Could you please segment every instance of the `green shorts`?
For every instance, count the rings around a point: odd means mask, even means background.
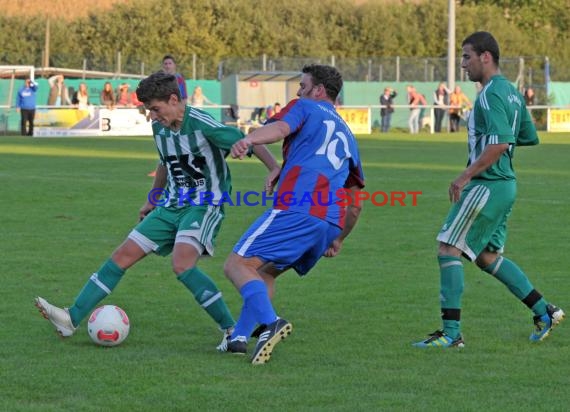
[[[437,237],[438,241],[451,245],[461,250],[466,257],[473,262],[483,250],[493,251],[502,251],[506,241],[507,233],[506,223],[516,197],[516,180],[508,180],[490,181],[484,180],[473,180],[462,191],[460,200],[451,207],[445,223]]]
[[[175,243],[185,243],[193,245],[201,254],[213,255],[215,240],[221,226],[224,215],[223,208],[216,206],[190,206],[182,208],[171,208],[157,207],[142,220],[127,237],[134,241],[147,253],[154,252],[162,256],[166,256],[171,253]]]

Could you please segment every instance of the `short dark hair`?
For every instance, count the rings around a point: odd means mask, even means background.
[[[172,60],[175,64],[176,62],[175,58],[172,55],[168,54],[167,54],[163,57],[162,62],[163,62],[168,59]]]
[[[472,34],[465,38],[462,43],[462,47],[468,44],[472,46],[473,50],[479,55],[487,51],[492,55],[494,63],[498,66],[499,64],[500,52],[498,43],[491,33],[483,31],[479,31]]]
[[[161,71],[159,71],[140,81],[136,91],[137,97],[142,103],[147,103],[154,99],[161,101],[168,101],[173,93],[181,100],[181,96],[177,81],[175,76]]]
[[[334,67],[325,65],[311,64],[312,65],[307,65],[302,68],[302,73],[309,74],[312,76],[314,86],[315,85],[322,84],[325,88],[328,97],[333,101],[335,101],[341,90],[343,85],[343,81],[342,76],[338,70]]]

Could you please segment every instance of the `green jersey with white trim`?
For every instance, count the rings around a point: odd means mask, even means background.
[[[512,180],[516,179],[512,163],[515,145],[537,144],[538,140],[536,130],[526,106],[524,99],[514,86],[503,75],[494,75],[478,95],[468,121],[468,145],[469,155],[468,166],[479,157],[488,144],[502,144],[506,143],[510,145],[509,149],[502,154],[498,161],[473,178],[487,180]]]
[[[162,203],[169,208],[178,208],[191,205],[206,204],[218,204],[224,194],[228,196],[231,192],[231,178],[230,171],[225,159],[232,145],[244,136],[239,129],[224,125],[205,112],[187,105],[185,109],[184,118],[179,131],[174,131],[162,125],[157,121],[152,122],[153,132],[161,163],[167,170],[167,182],[166,191]]]

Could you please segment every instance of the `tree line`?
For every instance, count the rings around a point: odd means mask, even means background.
[[[256,58],[264,54],[276,58],[295,57],[326,58],[330,56],[341,58],[389,56],[442,57],[447,56],[448,0],[406,1],[289,0],[281,2],[270,0],[132,0],[113,4],[112,8],[98,9],[95,3],[87,16],[71,19],[49,17],[49,66],[81,69],[84,60],[88,62],[88,69],[105,71],[116,66],[117,52],[121,54],[124,67],[144,62],[158,68],[163,54],[168,53],[178,57],[180,67],[189,67],[194,55],[211,64],[203,75],[207,78],[215,78],[216,62],[229,58]],[[503,56],[548,56],[557,81],[570,80],[570,17],[567,0],[459,0],[456,6],[456,29],[457,51],[462,38],[476,30],[489,30],[499,39]],[[34,14],[23,11],[21,15],[0,16],[0,64],[42,66],[45,49],[47,18],[45,14]]]

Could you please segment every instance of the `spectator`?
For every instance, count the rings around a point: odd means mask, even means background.
[[[168,54],[163,57],[162,64],[162,68],[165,73],[171,74],[175,76],[178,84],[182,99],[185,105],[187,103],[188,97],[187,89],[185,80],[182,74],[177,73],[177,68],[175,58],[171,55]]]
[[[428,113],[427,104],[427,100],[425,95],[420,93],[419,94],[419,106],[423,106],[424,107],[420,107],[419,124],[419,129],[421,129],[427,126],[429,127],[431,121],[431,117],[426,115],[426,113]]]
[[[129,85],[128,83],[124,83],[119,86],[119,87],[117,95],[117,104],[118,106],[129,107],[134,107],[131,96],[131,94],[129,91]]]
[[[536,104],[535,99],[535,95],[534,90],[530,87],[525,90],[524,95],[525,102],[527,106],[533,106]]]
[[[36,106],[36,93],[38,89],[38,85],[31,78],[27,78],[24,85],[19,90],[17,94],[16,106],[21,115],[21,136],[33,136],[34,123]]]
[[[212,102],[203,94],[202,89],[200,86],[196,86],[190,99],[190,105],[194,107],[203,107],[205,103],[211,105],[216,104]]]
[[[409,120],[409,129],[411,134],[415,134],[419,132],[420,126],[420,116],[422,108],[418,106],[426,105],[426,101],[425,97],[418,92],[412,84],[407,86],[408,97],[408,101],[411,110]]]
[[[139,102],[138,97],[136,93],[136,90],[135,90],[130,93],[130,98],[132,103],[135,107],[139,108],[142,106],[144,110],[144,105],[140,100]]]
[[[386,87],[383,94],[380,97],[380,105],[385,107],[380,108],[381,122],[381,131],[384,133],[389,131],[391,122],[391,118],[394,108],[392,107],[394,98],[397,96],[397,92],[389,87]]]
[[[145,116],[147,122],[150,121],[150,112],[147,113],[147,111],[143,103],[139,100],[135,90],[130,93],[130,97],[132,105],[136,108],[137,108],[140,114]]]
[[[48,100],[48,105],[51,106],[72,105],[69,97],[69,93],[64,83],[64,76],[60,74],[61,75],[55,75],[49,78],[48,81],[50,89]]]
[[[273,111],[273,115],[277,114],[281,112],[281,106],[279,102],[277,102],[274,104]]]
[[[100,104],[104,106],[108,109],[110,110],[114,109],[116,102],[116,98],[113,89],[112,85],[110,82],[106,82],[102,91],[100,95]]]
[[[433,100],[435,108],[434,109],[434,115],[435,119],[434,130],[437,133],[441,132],[441,128],[443,120],[446,110],[444,106],[448,105],[448,99],[450,91],[444,82],[441,82],[438,87],[434,93]]]
[[[72,100],[72,104],[79,109],[83,110],[88,109],[89,104],[90,106],[88,91],[86,83],[81,82],[77,91],[73,95]]]
[[[269,119],[281,111],[281,106],[279,102],[277,102],[272,106],[268,106],[266,110],[266,118]]]
[[[461,118],[470,110],[471,104],[470,100],[467,97],[461,90],[460,86],[455,86],[454,91],[450,96],[450,100],[449,105],[452,106],[449,110],[450,124],[450,132],[458,132]]]
[[[231,104],[229,108],[225,109],[224,114],[225,112],[225,119],[224,123],[227,124],[233,124],[239,127],[240,123],[239,106],[235,104]]]
[[[534,123],[536,121],[534,112],[532,109],[532,105],[533,107],[536,103],[536,99],[535,98],[536,96],[533,89],[530,87],[526,89],[525,89],[523,97],[524,97],[525,103],[531,114]]]

